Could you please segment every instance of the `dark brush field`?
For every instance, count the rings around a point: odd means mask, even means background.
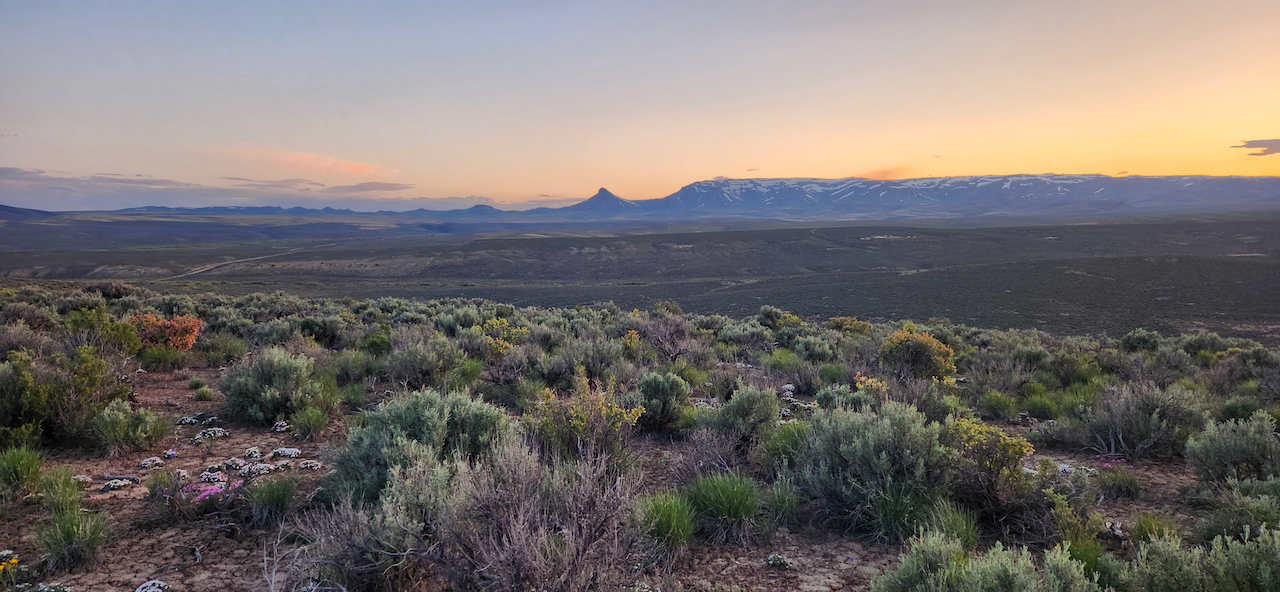
[[[610,300],[625,308],[647,307],[657,300],[673,300],[691,312],[745,316],[770,303],[809,318],[848,315],[875,320],[942,317],[974,326],[1036,328],[1058,333],[1119,335],[1139,326],[1170,333],[1203,329],[1280,344],[1280,216],[1273,214],[1252,220],[1173,219],[1124,223],[978,228],[883,226],[812,227],[608,236],[554,236],[346,237],[112,249],[100,240],[79,242],[68,250],[27,250],[1,238],[0,275],[7,286],[37,280],[119,279],[165,291],[216,291],[234,294],[282,290],[312,297],[481,297],[522,305],[562,306]]]

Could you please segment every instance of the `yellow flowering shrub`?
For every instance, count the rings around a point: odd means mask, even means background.
[[[644,411],[644,406],[628,408],[618,403],[614,393],[615,386],[611,381],[602,387],[592,383],[583,376],[584,372],[579,368],[573,391],[569,396],[559,397],[550,389],[543,389],[531,413],[525,417],[546,451],[559,455],[577,458],[589,451],[604,453],[619,461],[624,454],[625,443]]]
[[[483,333],[496,340],[501,340],[509,344],[518,344],[523,342],[527,337],[529,333],[529,329],[525,327],[513,327],[506,318],[495,318],[485,321],[482,327]]]
[[[963,418],[949,422],[949,436],[953,447],[960,451],[961,455],[974,463],[981,472],[1000,482],[1005,482],[1022,477],[1022,461],[1034,452],[1033,446],[1023,438],[1009,435],[999,428],[973,419]]]
[[[942,380],[953,375],[956,371],[954,360],[954,350],[927,333],[915,332],[913,326],[898,331],[886,339],[879,351],[881,361],[887,366],[895,370],[900,377],[931,378]]]

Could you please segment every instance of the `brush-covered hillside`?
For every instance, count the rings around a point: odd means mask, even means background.
[[[873,324],[847,316],[804,319],[770,305],[745,318],[685,313],[671,301],[638,311],[605,304],[564,308],[523,308],[487,300],[305,299],[281,293],[240,296],[162,294],[117,282],[0,289],[0,590],[416,590],[958,590],[1274,590],[1280,561],[1280,443],[1274,435],[1280,406],[1280,355],[1258,343],[1211,334],[1163,335],[1137,327],[1119,339],[978,328],[938,320]]]

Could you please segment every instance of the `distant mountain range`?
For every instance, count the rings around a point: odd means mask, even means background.
[[[1119,216],[1175,213],[1280,209],[1280,177],[1159,177],[1045,174],[1031,175],[930,178],[889,181],[861,179],[719,179],[694,183],[665,198],[630,202],[602,188],[593,197],[568,207],[506,211],[483,205],[448,211],[416,210],[405,212],[358,212],[328,208],[231,207],[175,208],[156,206],[114,211],[120,215],[154,215],[353,216],[378,216],[467,224],[507,224],[606,221],[686,221],[698,219],[815,220],[900,220],[905,219],[1042,216]],[[4,207],[0,209],[0,220],[25,221],[53,215],[45,212]]]

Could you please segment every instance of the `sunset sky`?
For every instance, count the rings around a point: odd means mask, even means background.
[[[922,177],[1055,172],[1158,175],[1280,175],[1280,1],[1041,1],[619,2],[27,2],[0,0],[0,204],[47,209],[95,209],[147,205],[238,205],[263,203],[403,209],[429,203],[416,198],[466,198],[432,204],[537,202],[554,205],[589,196],[602,186],[627,199],[660,198],[691,182],[718,177]]]

